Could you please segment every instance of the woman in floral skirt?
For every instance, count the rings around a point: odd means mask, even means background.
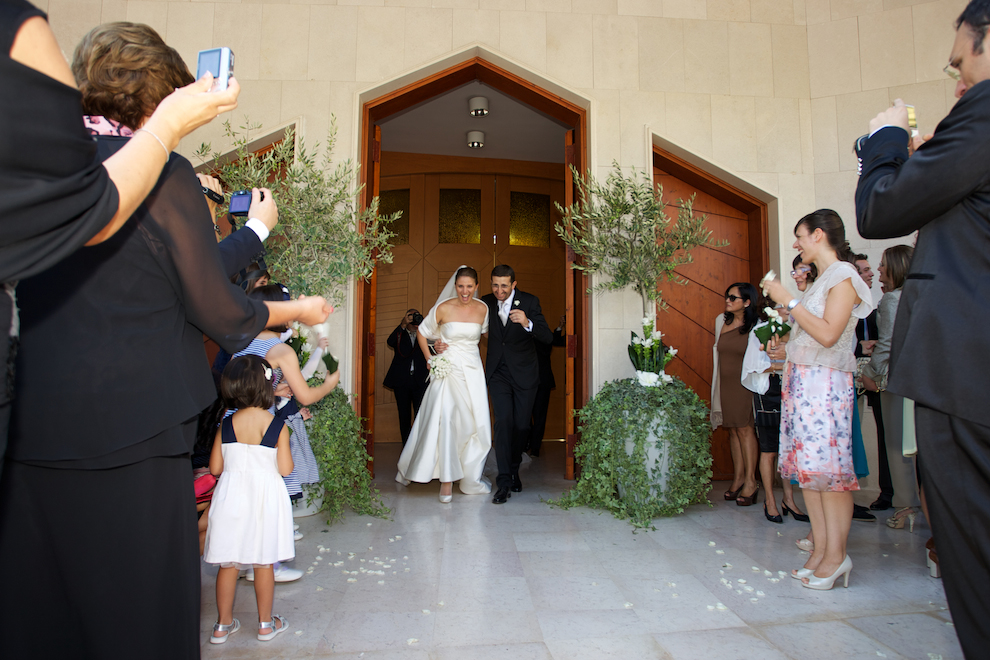
[[[853,383],[856,361],[853,352],[856,319],[866,317],[873,308],[869,290],[849,260],[851,253],[841,218],[833,211],[823,208],[802,218],[795,227],[796,244],[804,264],[815,264],[820,275],[799,301],[778,281],[766,281],[763,285],[771,299],[787,307],[796,323],[787,346],[780,441],[780,471],[783,479],[796,479],[803,490],[815,540],[814,551],[802,568],[791,572],[807,588],[830,590],[836,580],[844,575],[846,587],[852,563],[845,550],[853,512],[853,491],[860,489],[852,460],[852,423],[855,398]]]

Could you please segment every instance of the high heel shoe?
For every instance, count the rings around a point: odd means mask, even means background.
[[[803,538],[795,541],[796,546],[803,551],[809,552],[813,552],[814,548],[814,543],[806,538]]]
[[[724,499],[727,501],[732,501],[736,500],[739,494],[743,487],[741,485],[738,489],[734,490],[728,490],[724,492]]]
[[[814,577],[814,570],[802,567],[798,569],[793,570],[790,574],[792,578],[799,580],[806,577]]]
[[[926,559],[931,578],[940,578],[941,576],[939,563],[936,550],[933,548],[927,551]]]
[[[886,522],[887,526],[893,529],[903,529],[905,525],[905,518],[909,526],[909,531],[913,533],[913,528],[917,512],[913,507],[904,507],[897,510],[893,516],[887,518]]]
[[[451,494],[444,495],[442,491],[443,491],[443,485],[441,485],[441,490],[439,496],[439,501],[442,503],[448,503],[452,502],[452,491]],[[451,485],[451,492],[452,490],[452,483]]]
[[[765,501],[764,508],[764,513],[767,520],[771,522],[779,524],[783,524],[783,517],[779,514],[772,516],[768,513],[767,505]]]
[[[786,504],[782,503],[782,512],[783,516],[787,516],[789,513],[793,518],[795,520],[801,522],[810,522],[810,518],[807,514],[799,513],[789,508]]]
[[[831,590],[837,579],[844,576],[843,586],[848,588],[849,578],[852,567],[852,561],[847,554],[842,562],[832,575],[827,577],[818,577],[813,575],[807,578],[808,582],[802,581],[802,586],[812,589],[819,590]]]
[[[759,484],[757,484],[756,488],[753,493],[749,496],[738,495],[735,499],[737,506],[750,506],[758,502],[759,496]]]

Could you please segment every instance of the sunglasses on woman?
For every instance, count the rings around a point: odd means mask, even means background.
[[[743,300],[742,296],[737,296],[732,294],[728,294],[725,298],[731,302],[734,302],[738,300]]]

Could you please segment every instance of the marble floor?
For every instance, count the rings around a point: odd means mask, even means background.
[[[558,510],[540,500],[557,496],[571,484],[562,478],[563,445],[554,443],[519,472],[525,490],[498,507],[485,496],[463,496],[455,489],[453,504],[438,503],[438,484],[399,486],[394,481],[397,446],[379,444],[375,479],[395,513],[392,521],[352,515],[329,527],[319,515],[297,519],[306,538],[296,543],[295,567],[310,570],[300,581],[276,585],[274,610],[287,618],[290,629],[269,643],[258,642],[251,628],[257,617],[252,585],[240,580],[234,612],[245,627],[221,646],[207,643],[215,619],[214,567],[202,565],[202,658],[417,660],[500,660],[697,659],[730,660],[911,658],[921,660],[962,658],[939,580],[928,577],[923,546],[931,532],[919,515],[913,533],[884,526],[884,512],[877,523],[853,523],[848,551],[854,562],[849,588],[817,593],[782,575],[806,561],[793,542],[807,533],[809,525],[788,519],[782,526],[766,522],[761,505],[743,509],[720,497],[727,484],[714,483],[710,506],[694,505],[678,518],[656,520],[656,531],[634,533],[629,524],[588,509]],[[856,502],[867,505],[875,493],[861,492]]]

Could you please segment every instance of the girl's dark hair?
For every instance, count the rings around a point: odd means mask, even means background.
[[[844,223],[839,215],[831,209],[820,209],[803,217],[795,226],[794,230],[795,234],[802,225],[811,233],[818,229],[822,230],[830,247],[835,251],[839,260],[848,262],[855,265],[855,257],[846,238]]]
[[[454,279],[455,283],[460,278],[465,276],[470,277],[474,280],[477,285],[479,281],[477,271],[473,268],[468,266],[464,266],[457,270],[456,275]]]
[[[818,275],[817,266],[813,263],[809,264],[804,264],[810,266],[810,272],[806,275],[806,280],[809,285],[815,281]],[[792,262],[792,269],[796,269],[798,266],[803,264],[803,262],[800,254],[795,256]]]
[[[252,290],[248,293],[248,297],[256,300],[276,302],[283,302],[286,300],[284,291],[281,285],[275,284],[263,285]],[[277,333],[285,332],[288,328],[287,324],[282,326],[266,328]]]
[[[905,245],[897,245],[889,248],[884,252],[882,259],[887,278],[893,286],[893,290],[901,289],[906,279],[910,266],[914,251],[913,247]]]
[[[730,285],[726,290],[725,297],[727,297],[732,288],[737,288],[740,296],[744,301],[750,301],[749,305],[744,307],[743,318],[743,326],[739,330],[740,334],[748,334],[759,319],[759,308],[757,304],[759,300],[759,295],[755,287],[751,284],[747,282],[738,282]],[[733,320],[733,314],[729,312],[724,313],[724,323],[731,324]]]
[[[222,420],[226,407],[219,395],[216,400],[199,414],[197,424],[196,439],[192,455],[193,468],[207,467],[218,426]]]
[[[272,369],[268,361],[256,355],[243,355],[230,361],[224,370],[221,380],[221,396],[228,409],[242,409],[252,407],[267,409],[274,405],[274,393],[273,380],[266,377],[266,368],[271,375]]]

